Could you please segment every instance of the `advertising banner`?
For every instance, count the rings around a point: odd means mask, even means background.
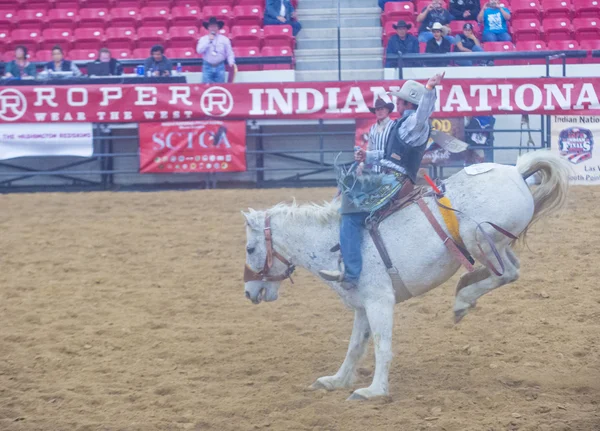
[[[379,81],[304,82],[282,83],[246,83],[217,85],[195,84],[147,84],[59,86],[42,85],[3,87],[0,91],[0,123],[30,122],[94,122],[152,122],[202,120],[295,119],[368,119],[373,117],[368,109],[376,98],[390,91],[398,91],[404,82],[399,80]],[[443,118],[505,114],[600,115],[600,78],[588,78],[486,79],[448,79],[436,88],[438,95],[434,117]]]
[[[146,173],[242,172],[246,170],[246,123],[242,121],[231,122],[217,121],[196,121],[188,122],[144,123],[139,125],[140,141],[140,173]]]
[[[91,157],[93,153],[93,125],[89,123],[68,124],[64,123],[44,123],[42,124],[0,124],[0,160],[22,157],[59,156]]]
[[[594,147],[600,138],[600,117],[594,116],[552,116],[552,122],[551,151],[559,154],[564,160],[568,161],[571,168],[570,182],[574,184],[587,185],[600,185],[600,149]]]

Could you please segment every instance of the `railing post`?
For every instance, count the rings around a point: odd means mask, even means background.
[[[341,10],[340,12],[341,4],[341,0],[337,0],[337,40],[338,62],[338,80],[341,81],[342,79],[342,75],[341,54]]]

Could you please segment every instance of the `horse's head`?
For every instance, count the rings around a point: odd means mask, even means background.
[[[278,293],[281,282],[290,276],[294,269],[293,265],[273,248],[271,233],[270,217],[265,213],[251,210],[247,213],[242,212],[246,220],[246,232],[247,236],[246,249],[246,264],[244,274],[245,294],[254,304],[258,304],[263,300],[267,302],[275,301],[278,297]]]

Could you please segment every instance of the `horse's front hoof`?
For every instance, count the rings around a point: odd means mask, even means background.
[[[353,392],[351,396],[347,398],[347,401],[366,401],[369,399],[362,395],[361,395],[356,392]]]
[[[469,309],[465,309],[461,310],[455,310],[454,313],[454,320],[455,324],[458,324],[468,313]]]
[[[336,388],[334,384],[326,377],[322,377],[318,379],[309,387],[312,390],[321,390],[323,389],[328,391],[332,391]]]

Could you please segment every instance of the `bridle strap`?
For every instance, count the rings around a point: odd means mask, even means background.
[[[244,273],[244,281],[263,281],[278,282],[289,278],[293,285],[293,280],[291,276],[295,269],[295,266],[287,259],[274,249],[272,238],[270,215],[267,214],[265,218],[265,224],[264,231],[266,246],[266,254],[265,263],[262,270],[259,272],[254,271],[246,263]],[[277,276],[269,276],[268,274],[273,264],[273,256],[287,266],[287,268],[284,274]]]

